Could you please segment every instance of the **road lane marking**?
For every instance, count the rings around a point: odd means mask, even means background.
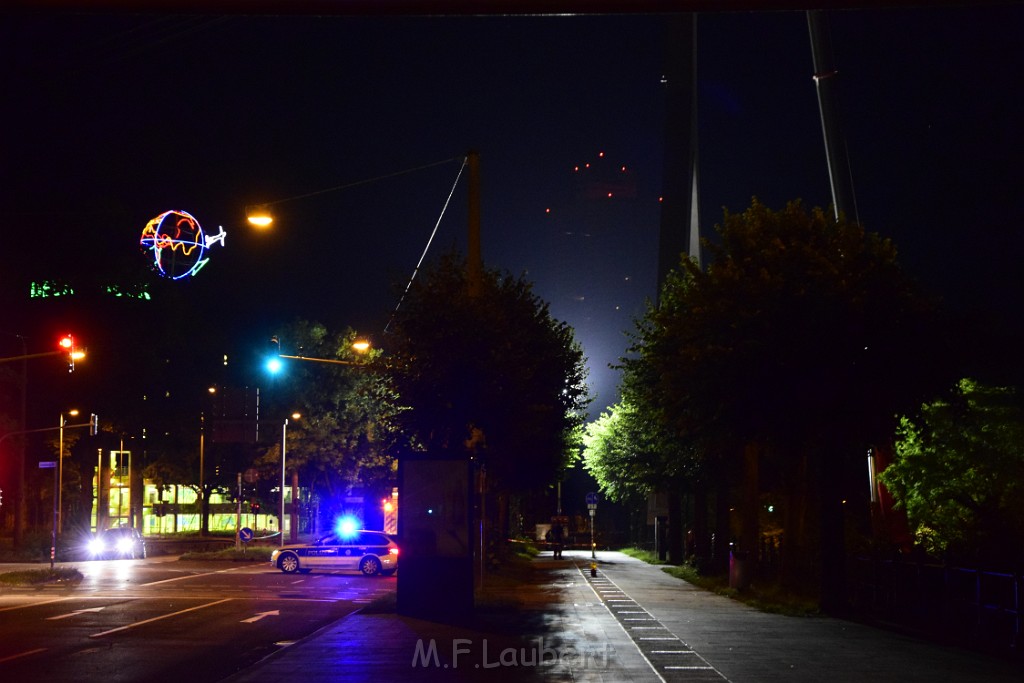
[[[132,628],[179,615],[213,606],[234,600],[234,598],[227,598],[216,601],[155,617],[124,626],[112,629],[88,636],[91,638],[97,638],[114,633],[131,629]]]
[[[633,642],[640,654],[663,683],[675,683],[684,672],[712,672],[716,678],[728,682],[727,678],[698,653],[693,650],[671,650],[657,649],[656,643],[674,642],[684,647],[689,647],[679,637],[674,634],[646,609],[641,612],[623,610],[624,605],[614,605],[622,600],[606,597],[617,592],[627,598],[628,594],[621,590],[613,591],[591,585],[591,588],[598,597],[604,601],[606,607]],[[666,665],[665,660],[660,658],[667,655],[679,662],[674,655],[691,655],[698,661],[688,658],[691,663]],[[665,635],[657,635],[643,636],[636,632],[645,631],[649,632],[658,630],[668,631]],[[626,622],[647,622],[655,624],[650,626],[628,625],[628,630]],[[645,613],[647,617],[627,617],[623,615]],[[578,564],[577,569],[586,581],[586,575]],[[644,608],[635,599],[631,599],[637,608]],[[612,580],[605,578],[608,582],[615,585]]]
[[[0,608],[0,612],[2,612],[31,607],[43,605],[63,601],[71,599],[69,598],[62,597],[53,599],[16,605],[8,607]]]
[[[235,568],[226,569],[210,572],[206,572],[198,574],[189,574],[184,576],[161,580],[147,583],[139,584],[140,587],[146,587],[179,581],[191,578],[196,578],[224,573],[228,572],[237,571],[241,569],[245,569],[248,567],[237,567]]]
[[[666,666],[665,669],[668,670],[714,670],[714,668],[710,666]]]
[[[260,613],[258,613],[254,616],[247,619],[240,620],[240,623],[255,623],[268,616],[280,616],[280,610],[273,610]]]
[[[104,609],[106,606],[100,606],[100,607],[80,609],[68,613],[47,618],[47,620],[59,620],[71,617],[80,614],[88,612],[98,612]]]
[[[0,663],[4,663],[15,659],[40,653],[46,651],[47,648],[39,648],[12,655],[8,656],[0,659]]]

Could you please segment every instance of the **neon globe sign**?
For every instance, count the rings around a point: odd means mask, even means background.
[[[179,280],[195,275],[209,260],[208,252],[211,246],[219,242],[223,247],[226,234],[223,228],[215,235],[206,235],[196,218],[187,212],[171,210],[163,213],[150,220],[142,231],[140,246],[151,258],[153,267],[161,276],[174,280]]]

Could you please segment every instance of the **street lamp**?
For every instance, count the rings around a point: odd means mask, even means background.
[[[58,480],[57,501],[58,516],[57,527],[58,533],[62,533],[63,529],[63,518],[62,495],[63,482],[62,475],[62,467],[64,454],[63,441],[63,436],[65,423],[65,414],[61,412],[59,422],[59,436],[58,459]],[[80,413],[77,409],[72,409],[67,412],[67,415],[74,417]]]
[[[205,438],[205,413],[201,412],[200,419],[200,439],[199,446],[200,462],[199,481],[200,523],[200,535],[203,536],[206,531],[206,497],[204,485],[204,478],[205,468],[204,464]],[[216,386],[210,386],[207,390],[212,397],[216,392]]]
[[[273,217],[269,212],[267,205],[254,205],[246,207],[247,221],[256,228],[267,228],[273,223]]]
[[[268,228],[273,223],[274,218],[271,212],[271,207],[281,204],[376,182],[458,161],[463,161],[463,167],[466,163],[464,159],[458,158],[450,158],[415,167],[343,184],[273,201],[245,206],[246,218],[250,225],[260,229]]]
[[[276,346],[276,354],[267,359],[265,366],[269,374],[276,375],[284,369],[282,359],[297,360],[339,365],[356,366],[366,366],[365,362],[351,360],[324,358],[296,355],[282,354],[280,340],[276,335],[271,338],[271,343]],[[351,345],[351,349],[361,355],[367,353],[371,348],[370,342],[364,339],[357,339]]]
[[[282,427],[281,464],[280,514],[279,519],[280,546],[284,546],[284,532],[285,500],[286,464],[287,440],[287,429],[289,422],[289,418],[285,418]],[[298,420],[301,416],[299,412],[294,412],[291,416],[291,420]],[[293,508],[296,503],[293,499]]]

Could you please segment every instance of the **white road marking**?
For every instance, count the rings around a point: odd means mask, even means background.
[[[216,571],[197,574],[189,574],[184,576],[161,580],[147,583],[139,584],[140,587],[144,587],[157,585],[184,580],[186,579],[214,575],[228,572],[237,571],[241,569],[245,569],[248,567],[238,567],[234,568],[226,569]]]
[[[240,623],[254,623],[268,616],[279,616],[280,614],[279,610],[268,611],[259,613],[254,616],[247,619],[241,620]]]
[[[69,598],[62,597],[58,598],[21,604],[8,607],[0,608],[0,612],[3,612],[37,606],[68,600]]]
[[[46,651],[47,648],[38,648],[36,649],[27,651],[6,657],[0,659],[0,663],[8,662],[12,660]]]
[[[47,620],[59,620],[71,617],[80,614],[88,612],[98,612],[104,609],[104,605],[99,607],[80,609],[72,612],[60,615],[47,618]]]
[[[112,629],[88,636],[91,638],[97,638],[117,632],[123,631],[143,625],[175,616],[217,605],[233,600],[232,597],[223,599],[171,613],[155,617],[124,626]]]

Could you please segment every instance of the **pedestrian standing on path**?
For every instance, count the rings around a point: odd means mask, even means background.
[[[552,545],[554,559],[561,559],[564,542],[564,530],[560,522],[556,521],[548,532],[549,540]]]

